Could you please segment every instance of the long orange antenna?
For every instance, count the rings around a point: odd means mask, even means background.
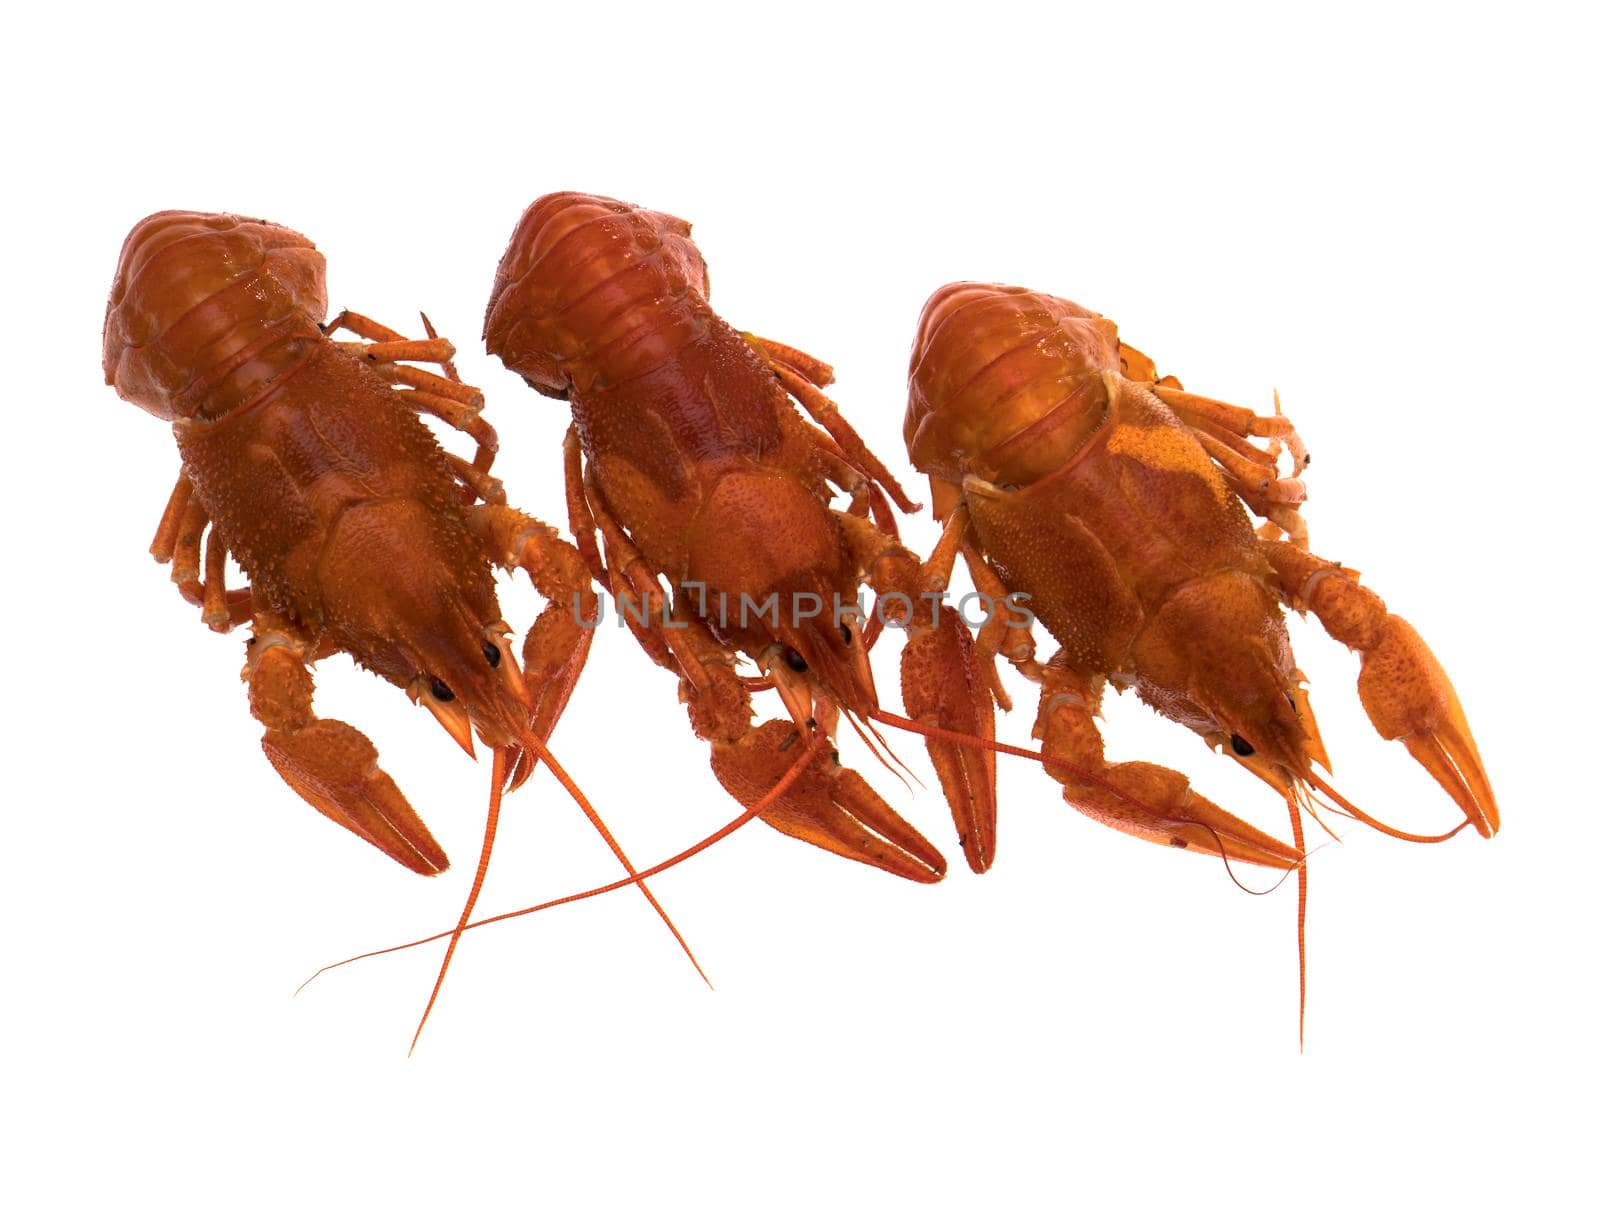
[[[879,708],[868,712],[870,718],[899,729],[958,744],[1024,758],[1066,769],[1097,783],[1118,794],[1126,801],[1134,802],[1129,796],[1120,792],[1108,782],[1098,778],[1090,771],[1064,759],[1052,757],[1030,749],[920,722]]]
[[[1307,779],[1352,817],[1385,834],[1409,842],[1427,844],[1439,843],[1451,839],[1472,821],[1464,820],[1454,828],[1446,833],[1434,835],[1420,835],[1393,828],[1376,819],[1349,802],[1330,785],[1313,771],[1308,771]]]
[[[869,718],[896,728],[964,746],[1027,759],[1066,770],[1087,781],[1095,784],[1125,802],[1148,811],[1152,809],[1106,779],[1073,762],[1034,750],[933,725],[926,724],[880,709],[869,712]],[[1178,822],[1199,824],[1200,822],[1171,817]]]
[[[413,1053],[425,1025],[436,1002],[459,940],[469,921],[485,879],[497,830],[506,772],[506,749],[497,747],[494,751],[490,795],[483,842],[473,882],[455,929],[450,933],[450,940],[428,1001],[414,1033],[407,1056]]]
[[[1299,968],[1299,1044],[1302,1055],[1304,1051],[1305,1021],[1307,998],[1306,924],[1308,864],[1303,857],[1298,866],[1297,940]],[[1303,824],[1298,804],[1293,797],[1287,797],[1293,840],[1296,848],[1304,855],[1305,847]]]
[[[433,988],[412,1040],[408,1055],[413,1053],[437,999],[462,933],[466,929],[486,877],[496,835],[508,770],[507,749],[497,748],[494,753],[490,799],[480,857],[469,893],[449,943]],[[532,732],[519,730],[518,739],[529,749],[537,753],[570,794],[631,876],[635,869],[583,792],[551,756],[548,749]],[[710,986],[710,982],[683,936],[649,889],[641,882],[640,889],[665,923],[703,980]]]
[[[638,872],[599,814],[579,791],[573,795],[586,817],[630,876],[637,876]],[[708,988],[713,986],[684,937],[654,894],[643,882],[639,881],[637,885],[646,899],[662,920]],[[531,732],[519,733],[519,737],[525,744],[538,745],[537,737]],[[546,749],[539,756],[556,771]]]
[[[640,882],[678,865],[727,837],[758,817],[789,789],[825,746],[827,737],[819,730],[813,734],[808,744],[794,763],[770,790],[737,818],[676,855],[627,878],[525,908],[491,916],[463,926],[460,932],[528,915],[611,892]],[[454,935],[458,931],[444,931],[427,937],[353,956],[321,967],[297,988],[296,995],[322,974],[358,961],[413,948]]]
[[[1027,758],[1066,769],[1110,791],[1126,802],[1143,806],[1109,782],[1070,762],[1003,743],[923,724],[881,710],[873,712],[872,717],[890,725],[970,746]],[[1298,903],[1297,926],[1300,989],[1299,1026],[1300,1047],[1303,1052],[1306,999],[1306,972],[1305,927],[1307,895],[1307,866],[1303,826],[1296,804],[1291,797],[1289,805],[1294,844],[1302,856],[1296,867],[1298,882]],[[1439,841],[1447,837],[1417,837],[1378,825],[1363,814],[1357,814],[1357,818],[1363,819],[1384,831],[1412,840]],[[1243,890],[1257,894],[1242,884],[1234,873],[1221,840],[1217,837],[1218,846],[1230,879]],[[1315,782],[1319,787],[1332,793],[1318,778]],[[1281,877],[1268,891],[1274,890],[1282,881]],[[1469,823],[1465,820],[1455,831]]]

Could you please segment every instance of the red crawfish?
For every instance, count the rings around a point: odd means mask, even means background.
[[[1061,646],[1045,664],[1036,660],[1030,631],[996,610],[977,642],[998,699],[1009,707],[993,669],[1002,654],[1042,691],[1035,732],[1071,805],[1116,829],[1160,843],[1300,873],[1303,963],[1304,847],[1300,810],[1315,812],[1313,789],[1359,819],[1410,841],[1442,840],[1390,830],[1348,802],[1315,769],[1330,767],[1284,625],[1283,606],[1316,615],[1328,633],[1360,654],[1359,696],[1377,733],[1403,743],[1486,838],[1499,828],[1498,809],[1464,713],[1449,680],[1417,631],[1360,582],[1356,571],[1310,553],[1299,511],[1305,450],[1289,422],[1193,394],[1120,339],[1112,321],[1065,300],[1014,287],[957,282],[935,292],[924,307],[911,361],[904,435],[911,460],[930,479],[936,516],[958,529],[962,553],[978,585],[1027,595],[1026,606]],[[1147,762],[1106,763],[1096,717],[1108,682],[1190,729],[1287,797],[1295,837],[1291,846],[1247,824],[1195,792],[1181,773]],[[1292,457],[1291,477],[1279,475],[1285,450]],[[1254,530],[1246,509],[1268,520]]]
[[[141,220],[126,237],[103,329],[105,379],[123,397],[171,424],[183,464],[151,549],[213,630],[251,625],[245,679],[267,757],[289,786],[320,812],[415,872],[431,876],[447,868],[447,856],[386,773],[370,740],[350,725],[313,714],[311,664],[340,651],[418,701],[470,755],[474,731],[496,756],[480,883],[507,775],[526,776],[536,754],[571,791],[624,863],[628,861],[544,746],[571,693],[588,651],[598,605],[583,559],[555,531],[511,507],[489,470],[497,444],[476,389],[461,384],[452,366],[453,347],[433,332],[416,341],[349,311],[325,324],[324,258],[304,236],[276,224],[228,215],[166,211]],[[519,669],[492,583],[494,567],[525,570],[549,603],[527,635]],[[477,440],[472,462],[444,451],[420,416],[434,416]],[[231,590],[223,583],[230,554],[249,583]],[[439,375],[404,362],[437,363]],[[341,328],[363,340],[335,341]]]
[[[868,652],[883,617],[908,629],[900,677],[906,709],[916,720],[981,742],[992,737],[993,709],[969,633],[951,610],[924,595],[942,589],[955,549],[937,550],[926,566],[899,542],[889,497],[904,511],[915,506],[821,390],[833,379],[828,365],[785,345],[736,330],[710,307],[705,265],[684,220],[611,199],[559,192],[540,198],[525,211],[499,266],[484,326],[487,348],[537,390],[571,405],[565,464],[571,528],[594,576],[609,587],[638,642],[655,662],[675,674],[696,735],[712,744],[712,767],[725,788],[747,808],[769,796],[800,750],[795,741],[813,727],[832,735],[838,719],[896,721],[879,707]],[[944,858],[859,776],[835,761],[814,761],[761,816],[783,832],[903,877],[928,883],[944,875]],[[928,746],[972,865],[988,866],[994,815],[994,752],[931,739]],[[751,691],[775,687],[790,717],[752,726]],[[880,595],[872,623],[850,610],[865,583]]]

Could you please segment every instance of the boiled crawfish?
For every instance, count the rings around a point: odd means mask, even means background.
[[[510,507],[490,470],[497,444],[476,389],[461,384],[452,366],[453,348],[427,325],[428,339],[414,340],[352,312],[325,323],[324,258],[303,235],[271,223],[228,215],[166,211],[139,221],[125,241],[103,328],[105,379],[124,397],[172,425],[183,465],[151,548],[207,623],[219,632],[248,621],[249,708],[265,728],[262,748],[282,779],[316,809],[413,871],[430,876],[447,868],[447,856],[378,762],[373,744],[353,726],[313,714],[311,664],[340,651],[419,701],[470,755],[474,733],[495,751],[495,775],[481,880],[504,782],[529,773],[536,754],[574,794],[630,873],[633,868],[544,746],[573,689],[589,648],[598,602],[581,556],[554,530]],[[492,567],[524,570],[549,602],[527,635],[519,670],[492,583]],[[476,439],[472,462],[444,451],[420,418],[435,416]],[[229,554],[242,568],[249,586],[229,590],[224,582]],[[437,363],[443,375],[404,363]],[[335,341],[341,328],[364,340]]]
[[[1163,844],[1300,873],[1303,935],[1305,849],[1300,809],[1316,813],[1315,790],[1349,814],[1406,840],[1434,840],[1383,826],[1339,794],[1315,768],[1330,766],[1284,626],[1283,606],[1315,615],[1330,635],[1361,654],[1360,697],[1378,734],[1402,742],[1486,838],[1499,828],[1495,799],[1455,690],[1418,633],[1345,567],[1310,553],[1300,510],[1305,449],[1290,422],[1193,394],[1120,339],[1112,321],[1065,300],[1019,288],[962,282],[938,289],[923,310],[911,360],[904,434],[911,460],[931,484],[935,515],[959,532],[962,552],[977,584],[1026,595],[1026,608],[1061,645],[1046,663],[1036,660],[1031,631],[1008,604],[994,612],[977,641],[998,701],[1009,706],[994,665],[1001,654],[1041,689],[1035,733],[1069,804],[1116,829]],[[1134,691],[1160,714],[1185,725],[1287,798],[1295,838],[1291,846],[1202,798],[1177,771],[1145,762],[1107,763],[1095,719],[1107,684]],[[1279,474],[1285,452],[1292,459],[1290,476]],[[1266,520],[1254,530],[1246,509]]]
[[[926,567],[899,542],[890,497],[904,511],[915,506],[821,390],[832,380],[831,368],[796,349],[736,330],[711,309],[704,262],[681,219],[602,197],[560,192],[537,199],[523,214],[498,270],[484,326],[487,348],[538,391],[571,404],[565,463],[571,529],[595,577],[608,586],[638,641],[655,662],[677,675],[695,733],[712,744],[712,767],[725,788],[747,808],[767,797],[794,761],[798,738],[819,724],[831,736],[841,712],[853,722],[888,718],[879,708],[868,652],[882,618],[907,626],[901,685],[908,712],[922,722],[976,739],[992,736],[993,711],[969,635],[952,610],[923,596],[941,587],[955,548],[939,551]],[[941,854],[850,769],[817,761],[762,814],[767,824],[833,852],[921,882],[937,880],[946,869]],[[994,811],[994,753],[933,739],[928,745],[972,864],[987,866]],[[751,690],[776,687],[791,718],[752,726]],[[894,602],[870,622],[836,608],[856,601],[863,582]],[[776,618],[746,607],[776,601]],[[850,499],[846,508],[829,507],[836,490]],[[740,675],[741,657],[755,666],[754,675]],[[809,617],[799,602],[825,603]]]

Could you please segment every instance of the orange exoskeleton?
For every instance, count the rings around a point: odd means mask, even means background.
[[[955,527],[975,581],[1026,596],[1026,607],[1060,645],[1048,662],[1036,661],[1031,633],[1012,612],[998,611],[980,633],[978,647],[1003,705],[994,659],[1001,654],[1042,690],[1035,732],[1071,805],[1114,828],[1164,844],[1300,872],[1303,915],[1304,846],[1299,809],[1313,811],[1313,788],[1368,824],[1376,822],[1341,797],[1313,767],[1329,765],[1284,625],[1283,606],[1313,613],[1332,636],[1361,654],[1360,696],[1373,725],[1383,738],[1401,740],[1486,838],[1498,828],[1498,810],[1463,711],[1442,668],[1412,626],[1394,614],[1346,568],[1310,553],[1299,513],[1304,448],[1288,421],[1192,394],[1119,339],[1113,322],[1065,300],[1015,287],[956,282],[935,292],[924,308],[911,360],[905,438],[912,461],[930,480],[936,517]],[[1239,762],[1287,798],[1296,842],[1287,845],[1203,798],[1176,771],[1144,762],[1106,763],[1095,719],[1106,685],[1127,689]],[[1254,530],[1246,509],[1267,520]],[[1292,475],[1277,471],[1287,451]]]
[[[504,782],[544,760],[605,832],[544,746],[570,695],[589,648],[598,601],[579,553],[550,528],[508,506],[501,484],[489,474],[497,438],[481,415],[482,395],[456,377],[451,344],[433,334],[416,341],[351,312],[325,323],[324,259],[307,238],[276,224],[228,215],[165,211],[139,221],[124,244],[106,315],[103,358],[106,380],[124,397],[172,425],[183,464],[151,550],[214,630],[250,623],[246,676],[252,713],[264,726],[263,748],[281,777],[316,809],[414,872],[430,875],[446,869],[446,855],[378,762],[373,744],[354,727],[313,715],[311,664],[342,651],[425,706],[469,754],[475,734],[496,753],[485,863]],[[510,647],[491,575],[494,567],[525,570],[549,603],[526,637],[521,669]],[[420,418],[434,416],[476,439],[473,461],[447,453]],[[230,554],[243,570],[249,586],[228,590],[223,581]],[[403,362],[438,363],[438,375]],[[341,328],[364,340],[335,341]]]
[[[704,264],[683,220],[606,198],[565,192],[540,198],[525,211],[499,267],[484,326],[488,349],[534,388],[571,404],[566,463],[571,528],[597,579],[608,586],[645,652],[676,675],[696,733],[712,745],[712,767],[725,788],[746,806],[763,801],[793,762],[798,736],[816,725],[831,735],[839,717],[883,720],[867,655],[878,629],[838,607],[856,602],[862,583],[897,600],[879,616],[908,627],[901,686],[908,712],[924,723],[980,739],[992,736],[993,712],[966,627],[924,595],[941,587],[955,549],[937,550],[926,566],[899,543],[889,496],[905,511],[914,506],[820,389],[832,380],[831,368],[793,348],[737,331],[711,309]],[[819,761],[762,813],[766,823],[830,851],[924,883],[943,876],[942,856],[851,769]],[[930,739],[929,749],[973,865],[987,866],[994,813],[994,752]],[[751,689],[776,688],[791,719],[752,726]],[[836,490],[851,497],[847,508],[829,507]],[[754,664],[754,675],[740,676],[741,657]]]

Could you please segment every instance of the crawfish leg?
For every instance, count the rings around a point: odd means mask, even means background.
[[[842,514],[846,535],[869,583],[880,596],[874,614],[881,617],[891,594],[910,603],[899,622],[908,632],[901,660],[901,695],[907,715],[918,722],[992,742],[994,738],[994,700],[990,671],[980,662],[970,633],[957,611],[940,601],[966,534],[967,512],[960,508],[949,516],[940,540],[925,566],[900,544],[861,520]],[[956,825],[959,841],[970,868],[980,873],[993,863],[997,825],[996,765],[994,751],[927,737],[925,743]]]
[[[610,585],[619,610],[638,642],[656,663],[678,672],[692,687],[706,688],[709,675],[700,662],[699,647],[689,636],[689,629],[675,622],[670,626],[652,626],[652,619],[667,619],[667,598],[656,573],[604,506],[593,478],[586,480],[584,499],[589,515],[604,540],[605,562],[610,572]],[[719,659],[729,658],[719,646],[716,651]]]
[[[506,498],[502,482],[465,459],[446,451],[444,457],[458,481],[464,486],[468,503],[479,500],[492,505],[504,505]]]
[[[1291,455],[1294,475],[1300,474],[1309,463],[1309,455],[1293,424],[1283,414],[1275,392],[1274,397],[1275,411],[1273,416],[1262,416],[1246,408],[1190,393],[1163,381],[1153,385],[1152,390],[1169,408],[1190,426],[1223,439],[1238,439],[1228,443],[1231,447],[1258,461],[1265,457],[1271,460],[1262,465],[1274,465],[1280,448],[1287,448]],[[1263,437],[1270,440],[1266,449],[1251,446],[1243,440],[1251,437]]]
[[[767,359],[784,390],[800,403],[811,417],[839,446],[847,460],[864,471],[869,478],[881,484],[902,510],[908,513],[917,511],[920,507],[909,499],[901,486],[838,410],[833,401],[820,390],[812,376],[824,377],[831,382],[831,368],[788,347],[746,336]],[[784,354],[804,359],[798,364],[785,360]]]
[[[446,855],[388,775],[377,766],[377,750],[363,733],[340,721],[318,719],[312,711],[313,681],[309,666],[310,645],[306,637],[276,615],[257,612],[245,670],[252,714],[266,729],[261,743],[266,755],[285,782],[317,810],[416,873],[432,876],[448,868]]]
[[[477,450],[471,466],[476,473],[485,474],[493,464],[498,451],[498,435],[493,427],[474,406],[422,389],[396,389],[395,395],[404,404],[420,413],[436,417],[458,431],[465,433],[475,441]]]
[[[193,485],[186,472],[180,471],[179,475],[165,507],[156,533],[149,547],[150,553],[157,563],[165,564],[172,561],[178,541],[178,533],[192,495]]]
[[[996,658],[1003,656],[1026,678],[1036,683],[1043,679],[1043,666],[1035,659],[1036,647],[1029,617],[1011,604],[1007,588],[981,551],[968,539],[962,543],[962,555],[976,588],[991,612],[979,631],[976,648],[977,659],[988,672],[996,703],[1009,712],[1013,704],[999,677]]]
[[[570,530],[574,536],[579,554],[592,580],[609,587],[616,602],[631,597],[630,591],[615,567],[608,567],[600,552],[595,516],[589,502],[585,484],[581,440],[575,424],[570,424],[563,442],[563,476]],[[678,668],[669,649],[643,624],[643,611],[633,613],[623,610],[623,615],[636,639],[655,662],[676,673]],[[609,528],[621,542],[620,529],[608,517]],[[598,626],[599,603],[595,602],[595,626]]]
[[[426,316],[421,316],[429,338],[422,340],[407,339],[396,331],[361,314],[345,310],[323,326],[323,333],[330,336],[341,329],[350,331],[363,339],[351,342],[338,342],[338,346],[372,363],[394,363],[404,361],[415,361],[438,364],[444,369],[448,380],[459,384],[460,380],[452,361],[455,351],[452,343],[437,336]]]
[[[251,617],[251,594],[249,589],[228,590],[225,583],[226,547],[213,526],[205,545],[204,580],[201,576],[201,546],[210,518],[193,495],[191,481],[181,472],[149,550],[157,562],[174,564],[172,577],[185,600],[200,607],[203,621],[214,630],[225,633]]]
[[[171,577],[185,601],[198,606],[204,601],[201,575],[201,554],[203,537],[210,518],[198,500],[191,494],[188,498],[176,528],[171,560],[172,564]]]
[[[1282,869],[1292,869],[1303,860],[1300,849],[1284,843],[1227,812],[1193,791],[1186,776],[1169,768],[1145,762],[1106,763],[1101,735],[1095,721],[1104,691],[1104,678],[1075,671],[1058,654],[1045,667],[1035,738],[1041,741],[1044,754],[1068,765],[1046,764],[1050,775],[1063,784],[1066,801],[1089,817],[1127,834],[1162,844]]]
[[[851,503],[847,510],[852,515],[864,518],[871,516],[872,499],[868,489],[870,481],[867,476],[849,463],[831,440],[824,434],[810,429],[808,433],[823,464],[827,481],[851,497]]]
[[[471,465],[479,474],[488,472],[498,453],[498,434],[482,416],[483,393],[462,383],[453,363],[455,348],[451,342],[439,337],[425,314],[421,317],[428,339],[411,341],[394,330],[363,315],[345,310],[322,327],[327,336],[343,329],[363,338],[356,342],[340,342],[340,347],[368,362],[383,377],[396,384],[396,395],[405,405],[421,413],[436,417],[455,429],[472,437],[478,447]],[[439,364],[444,372],[443,377],[398,363],[408,361]],[[472,497],[503,502],[503,497],[484,496],[471,478],[462,479]]]
[[[396,331],[356,313],[345,311],[323,327],[324,333],[330,335],[342,327],[365,339],[355,342],[340,342],[340,347],[365,360],[388,381],[410,388],[429,391],[476,409],[483,407],[482,391],[462,383],[453,363],[454,345],[438,336],[425,314],[421,318],[429,339],[409,341]],[[417,361],[438,364],[444,371],[443,376],[399,363]]]
[[[822,463],[826,479],[852,498],[847,511],[854,516],[871,519],[878,527],[892,537],[899,538],[898,525],[891,505],[881,486],[861,467],[850,460],[829,434],[795,419],[795,428],[814,449]]]
[[[791,346],[766,338],[759,337],[752,333],[743,333],[745,340],[754,346],[772,364],[781,363],[800,374],[809,382],[820,389],[832,384],[835,376],[832,366],[811,355]]]
[[[1264,541],[1259,545],[1277,574],[1284,599],[1291,608],[1314,613],[1329,635],[1361,655],[1358,693],[1371,723],[1383,739],[1399,740],[1451,797],[1482,836],[1491,836],[1499,829],[1499,810],[1463,709],[1445,671],[1412,625],[1388,611],[1380,596],[1358,583],[1359,573],[1286,543]]]
[[[251,591],[247,589],[229,590],[226,586],[226,570],[227,546],[214,525],[208,534],[205,555],[205,580],[202,592],[202,620],[214,631],[224,633],[250,619],[253,612]]]
[[[469,524],[491,558],[503,568],[524,570],[547,604],[528,631],[523,647],[523,674],[533,698],[532,729],[540,739],[548,739],[564,710],[585,663],[599,620],[599,604],[590,582],[590,573],[578,551],[552,528],[517,510],[503,505],[484,504],[469,516]]]
[[[364,341],[379,342],[400,341],[404,339],[398,332],[361,314],[346,309],[321,326],[325,335],[331,336],[342,329],[361,337]]]
[[[570,424],[563,442],[563,476],[570,528],[574,536],[578,548],[595,582],[609,584],[609,577],[600,555],[596,534],[596,522],[587,500],[584,481],[581,440],[575,424]]]
[[[1191,430],[1223,472],[1228,485],[1256,515],[1267,519],[1262,532],[1271,538],[1281,531],[1297,546],[1306,547],[1307,529],[1297,510],[1305,498],[1304,486],[1297,478],[1309,462],[1309,454],[1291,422],[1283,416],[1275,394],[1275,415],[1266,418],[1247,409],[1187,392],[1165,379],[1150,388]],[[1291,476],[1282,478],[1277,471],[1279,453],[1286,446],[1292,456]],[[1266,448],[1258,447],[1247,440],[1256,436],[1269,439]]]

